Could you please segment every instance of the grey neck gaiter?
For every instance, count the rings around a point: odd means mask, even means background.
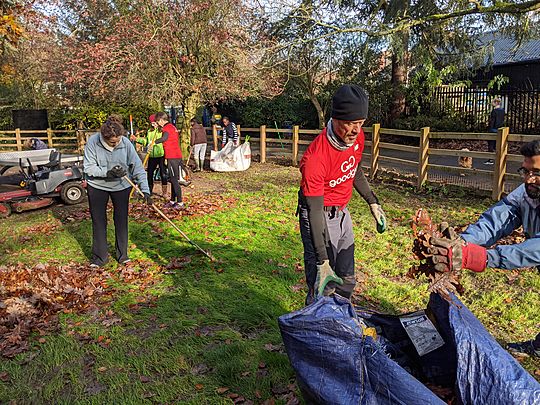
[[[330,119],[327,124],[326,131],[327,138],[331,145],[336,149],[340,151],[344,151],[346,150],[354,144],[349,145],[347,144],[341,139],[333,132],[332,123],[332,119]]]

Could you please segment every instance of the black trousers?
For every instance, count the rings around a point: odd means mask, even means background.
[[[113,217],[115,229],[115,240],[116,258],[120,263],[128,258],[128,218],[129,200],[131,187],[120,191],[113,192],[101,190],[88,185],[87,188],[88,199],[92,222],[93,235],[92,248],[92,257],[91,262],[100,266],[106,264],[108,260],[107,231],[107,205],[110,197],[113,204]]]
[[[181,171],[182,159],[168,159],[168,168],[171,185],[172,190],[171,195],[171,201],[182,202],[182,193],[181,188],[179,182],[181,175]]]
[[[354,253],[354,237],[351,218],[348,209],[340,210],[336,209],[324,212],[326,227],[327,253],[331,267],[332,267],[337,275],[342,278],[344,282],[341,286],[331,282],[328,286],[335,288],[335,292],[340,295],[349,299],[352,295],[356,283],[355,276]],[[308,287],[308,294],[306,300],[306,304],[310,304],[314,299],[314,286],[317,274],[317,257],[312,237],[311,228],[308,215],[308,206],[299,202],[298,210],[301,236],[304,248],[304,259],[306,279]]]
[[[151,157],[148,161],[147,174],[147,178],[151,194],[153,189],[153,183],[155,170],[159,167],[159,171],[162,185],[167,185],[167,178],[166,174],[165,161],[164,157],[157,157],[153,158]]]

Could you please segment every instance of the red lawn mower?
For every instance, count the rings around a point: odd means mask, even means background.
[[[86,185],[83,179],[82,170],[77,165],[82,158],[78,156],[63,159],[60,153],[52,148],[37,151],[10,152],[0,153],[0,184],[15,185],[19,187],[18,189],[0,192],[0,218],[9,216],[14,211],[19,213],[24,211],[36,209],[51,205],[58,196],[65,204],[72,205],[82,202],[85,197],[85,189]],[[16,166],[20,167],[19,174],[5,175],[6,171]]]

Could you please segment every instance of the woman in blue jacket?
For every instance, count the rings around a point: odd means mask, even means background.
[[[107,237],[107,205],[110,197],[113,204],[113,215],[115,230],[115,240],[116,258],[119,263],[124,264],[129,263],[128,250],[128,211],[131,186],[123,176],[129,176],[140,188],[144,194],[146,204],[152,204],[150,193],[145,171],[134,147],[124,135],[126,131],[121,124],[109,118],[102,126],[100,132],[90,137],[85,147],[83,168],[87,182],[87,191],[92,222],[93,235],[91,267],[100,267],[106,264],[108,260]]]

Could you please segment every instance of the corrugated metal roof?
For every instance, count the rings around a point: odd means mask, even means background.
[[[502,35],[499,33],[493,32],[484,35],[480,38],[480,42],[485,46],[492,46],[493,50],[492,59],[493,57],[493,65],[497,65],[521,62],[537,60],[540,60],[540,39],[525,40],[515,49],[517,42],[515,39],[509,36]]]

